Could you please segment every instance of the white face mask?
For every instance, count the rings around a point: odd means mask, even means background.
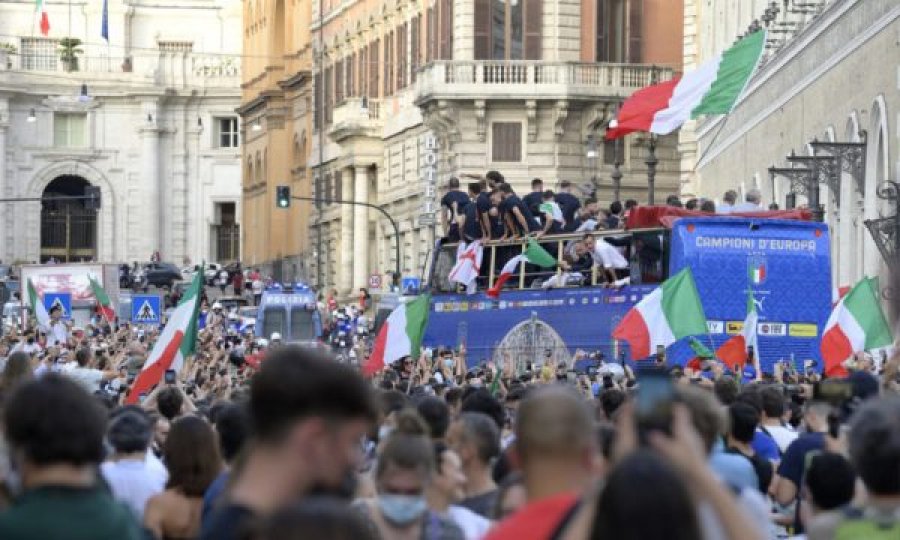
[[[380,425],[378,432],[378,440],[383,441],[391,434],[394,429],[392,426],[386,425]]]

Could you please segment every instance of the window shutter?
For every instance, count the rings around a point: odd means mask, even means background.
[[[543,15],[542,10],[543,4],[542,0],[524,0],[525,13],[524,11],[525,26],[524,47],[525,59],[530,60],[540,60],[542,57],[542,31]]]
[[[643,0],[629,0],[628,23],[628,61],[632,63],[642,63],[642,50],[641,46],[642,38],[642,28]]]
[[[607,0],[596,0],[595,34],[596,33],[594,56],[595,61],[600,62],[609,61],[607,53],[607,45],[606,47],[608,17],[607,10]]]
[[[410,67],[410,83],[415,83],[420,61],[420,29],[421,15],[417,15],[411,19],[411,27],[410,31],[411,37],[410,41],[411,45],[410,50],[411,54]]]
[[[492,141],[491,158],[493,162],[521,162],[522,158],[522,124],[518,122],[497,122],[492,124]]]
[[[327,67],[325,73],[324,91],[325,93],[325,124],[327,125],[331,123],[332,117],[332,109],[334,104],[333,83],[333,67]]]
[[[334,173],[334,182],[333,199],[337,201],[342,200],[342,190],[343,186],[342,177],[342,172],[343,171],[339,170]]]
[[[347,61],[347,84],[346,82],[347,90],[347,97],[356,97],[355,75],[356,61],[356,57],[355,53],[350,55]]]
[[[407,46],[408,22],[397,27],[397,39],[396,54],[397,58],[396,85],[397,90],[405,88],[407,81]]]
[[[314,104],[314,126],[317,130],[321,128],[322,113],[323,109],[322,90],[323,78],[321,72],[315,74],[314,79],[314,96],[313,100]]]
[[[344,75],[345,67],[343,59],[336,62],[335,67],[334,83],[335,89],[334,93],[335,95],[335,105],[339,105],[343,100],[345,96]]]
[[[439,58],[447,60],[452,59],[453,39],[453,0],[439,0],[439,7],[440,11],[439,16],[440,24],[439,51]],[[476,0],[476,15],[475,19],[479,22],[477,4],[482,1],[489,6],[490,0]],[[477,22],[476,23],[476,37],[477,35]]]
[[[358,53],[357,69],[358,85],[358,95],[362,97],[368,97],[368,93],[367,84],[368,82],[366,68],[367,54],[368,52],[367,47],[363,46]]]
[[[426,14],[426,42],[425,46],[426,50],[426,63],[430,63],[435,57],[435,43],[436,12],[433,7],[428,7]]]
[[[379,58],[379,49],[380,41],[376,38],[369,46],[368,70],[369,72],[369,97],[376,98],[379,96],[379,71],[380,67]]]
[[[392,65],[393,59],[392,55],[393,31],[384,38],[384,55],[383,64],[384,68],[383,79],[383,96],[388,98],[392,93],[392,88],[393,76]]]
[[[491,49],[492,7],[491,3],[498,0],[474,0],[475,5],[474,48],[474,56],[476,60],[482,60],[491,59]]]

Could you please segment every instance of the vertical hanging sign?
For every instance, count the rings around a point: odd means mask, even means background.
[[[424,136],[423,166],[422,171],[423,202],[418,221],[420,226],[432,226],[436,224],[435,213],[435,202],[437,190],[437,176],[438,146],[436,137],[430,132]]]

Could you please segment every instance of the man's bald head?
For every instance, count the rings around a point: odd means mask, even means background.
[[[549,457],[558,458],[579,455],[594,445],[594,428],[590,409],[578,394],[562,386],[549,386],[535,391],[522,401],[518,409],[516,427],[516,441],[518,452],[523,462],[537,458]]]

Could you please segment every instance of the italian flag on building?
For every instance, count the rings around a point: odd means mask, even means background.
[[[35,11],[37,20],[38,18],[40,30],[42,35],[46,36],[49,34],[50,26],[49,19],[46,7],[46,0],[36,0],[36,4]]]
[[[533,238],[529,238],[524,252],[512,258],[502,267],[501,272],[494,284],[486,293],[488,297],[494,298],[498,298],[501,290],[503,286],[516,272],[517,267],[522,263],[530,263],[545,268],[554,268],[557,264],[557,260],[549,253]]]
[[[629,342],[632,360],[639,360],[649,357],[660,346],[667,347],[679,340],[689,336],[706,334],[708,330],[705,315],[690,268],[685,268],[663,283],[626,313],[625,317],[613,331],[612,338]]]
[[[428,320],[430,295],[425,294],[395,308],[385,321],[376,337],[372,353],[362,368],[364,376],[371,376],[400,359],[408,356],[414,358],[418,357],[424,331]]]
[[[186,357],[194,353],[196,343],[197,323],[203,279],[203,272],[195,272],[193,280],[179,304],[172,314],[155,344],[141,371],[136,378],[125,403],[132,404],[137,403],[141,394],[148,392],[161,381],[165,372],[170,369],[180,371]]]
[[[27,289],[30,305],[39,327],[45,330],[49,329],[50,318],[48,312],[36,290],[30,278],[27,281]]]
[[[667,134],[677,129],[688,120],[703,114],[726,114],[730,113],[756,68],[764,50],[766,39],[766,31],[760,30],[743,38],[730,48],[679,78],[674,79],[638,90],[622,104],[616,119],[611,122],[606,134],[606,139],[614,139],[636,131],[643,131],[658,134]]]
[[[109,323],[115,320],[116,315],[115,310],[109,297],[103,288],[93,276],[89,276],[91,288],[97,302],[96,310]]]
[[[864,278],[851,289],[835,306],[824,328],[821,344],[821,353],[823,358],[825,375],[835,377],[846,376],[847,372],[842,363],[857,352],[886,346],[892,343],[891,331],[881,307],[878,295],[879,288],[876,278]]]

